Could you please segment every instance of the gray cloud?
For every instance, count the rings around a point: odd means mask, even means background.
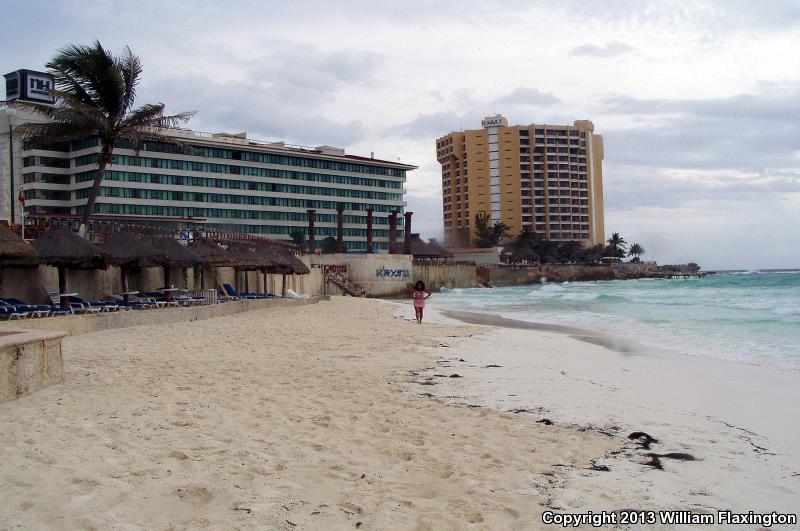
[[[387,128],[388,133],[396,136],[412,138],[424,138],[431,142],[435,138],[442,136],[450,132],[460,130],[466,127],[473,128],[476,123],[480,121],[480,114],[470,114],[472,115],[461,114],[451,111],[439,111],[431,113],[420,113],[414,119],[407,123]]]
[[[307,44],[270,41],[261,43],[266,52],[259,56],[241,59],[224,47],[206,49],[209,61],[236,71],[235,80],[216,77],[213,69],[154,79],[148,77],[140,92],[140,101],[165,101],[170,111],[185,110],[200,110],[189,127],[217,132],[221,127],[228,131],[246,131],[254,138],[276,140],[308,145],[325,144],[345,146],[363,139],[366,133],[363,124],[358,121],[335,120],[327,116],[327,108],[341,89],[358,85],[369,86],[375,83],[375,74],[384,58],[373,51],[353,50],[327,52]]]
[[[574,56],[584,56],[604,58],[617,56],[633,50],[632,47],[624,43],[616,41],[609,41],[605,47],[589,44],[584,44],[573,48],[569,51],[569,55]]]
[[[763,172],[770,170],[796,170],[798,163],[797,154],[800,135],[800,84],[782,87],[764,86],[760,92],[736,95],[731,97],[690,100],[646,100],[620,95],[603,98],[604,112],[628,117],[637,116],[651,123],[644,126],[604,131],[610,153],[614,151],[617,163],[676,168],[747,170]]]
[[[439,111],[419,114],[412,120],[406,123],[387,128],[387,133],[396,136],[412,138],[436,138],[453,131],[478,128],[482,118],[490,113],[494,107],[493,103],[506,108],[516,108],[528,106],[546,107],[558,104],[560,100],[552,93],[544,92],[532,87],[519,87],[498,97],[491,102],[475,100],[469,94],[459,90],[452,96],[460,102],[458,106],[465,110],[460,113],[453,111]],[[501,115],[505,113],[504,109],[498,109]]]
[[[544,106],[557,104],[561,101],[553,94],[548,92],[543,92],[535,88],[523,87],[518,87],[509,93],[499,97],[495,100],[497,104],[514,105],[535,105]]]
[[[298,87],[290,83],[258,81],[228,81],[218,82],[203,75],[193,75],[161,80],[149,86],[147,91],[155,94],[170,95],[165,99],[169,112],[202,109],[189,125],[193,129],[218,132],[221,126],[227,132],[247,131],[252,139],[283,140],[292,143],[311,145],[325,144],[345,146],[360,140],[365,136],[365,127],[358,121],[343,122],[326,117],[322,104],[330,98],[331,92],[322,91],[319,87]],[[185,87],[186,92],[175,94],[175,87]],[[304,96],[298,99],[291,98],[292,93]],[[148,100],[145,94],[141,101]]]
[[[567,16],[580,20],[598,20],[606,23],[634,25],[650,24],[662,28],[702,28],[704,32],[724,34],[741,31],[750,32],[755,28],[780,30],[788,28],[796,28],[800,22],[800,7],[795,0],[772,0],[768,2],[753,2],[749,0],[715,0],[666,2],[655,0],[606,0],[602,2],[587,2],[580,0],[563,0],[554,6]]]
[[[611,163],[604,168],[605,204],[607,209],[618,211],[630,210],[644,207],[677,208],[702,201],[712,202],[717,201],[746,202],[781,196],[794,192],[800,192],[800,175],[781,171],[774,171],[741,175],[737,173],[721,171],[710,174],[687,172],[682,175],[676,175],[667,170],[651,167],[633,166]]]

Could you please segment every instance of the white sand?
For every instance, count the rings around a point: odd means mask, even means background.
[[[547,417],[558,425],[596,426],[623,437],[634,431],[644,431],[661,441],[648,451],[627,443],[625,451],[598,461],[612,469],[595,475],[577,469],[570,473],[566,488],[553,491],[553,505],[569,511],[611,509],[681,509],[716,514],[716,510],[797,512],[800,508],[800,425],[797,412],[800,396],[797,372],[742,365],[714,359],[655,352],[623,354],[558,333],[494,327],[489,333],[476,338],[451,342],[451,347],[431,349],[442,367],[425,374],[448,372],[461,374],[461,379],[439,378],[433,393],[452,402],[482,404],[503,411],[522,408],[532,410],[526,416],[537,419]],[[648,453],[684,452],[698,458],[690,463],[661,458],[663,472],[644,465]]]
[[[261,311],[204,321],[117,330],[67,338],[64,343],[67,382],[0,406],[0,529],[182,529],[187,528],[250,529],[539,529],[539,514],[556,486],[565,483],[572,472],[619,446],[618,440],[561,426],[543,426],[521,416],[441,404],[407,389],[416,385],[423,392],[439,387],[409,384],[411,370],[433,365],[430,355],[420,351],[483,329],[447,324],[421,326],[392,317],[393,306],[378,301],[339,299],[314,306]]]

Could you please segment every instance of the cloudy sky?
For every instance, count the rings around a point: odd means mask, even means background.
[[[6,23],[0,39],[0,67],[3,73],[20,68],[39,69],[65,43],[88,43],[96,38],[115,51],[129,44],[146,65],[139,101],[167,103],[169,111],[198,111],[190,127],[205,131],[248,132],[252,138],[342,146],[349,152],[419,165],[409,176],[407,200],[417,228],[426,236],[441,235],[440,174],[434,147],[435,138],[452,130],[478,128],[482,116],[502,112],[512,124],[563,123],[589,118],[605,139],[606,228],[646,247],[648,257],[663,263],[696,261],[707,268],[800,267],[800,5],[797,1],[642,1],[417,1],[223,2],[2,0]]]

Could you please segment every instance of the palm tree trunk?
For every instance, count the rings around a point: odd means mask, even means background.
[[[106,167],[111,160],[111,147],[104,145],[101,151],[99,162],[92,188],[86,204],[82,219],[82,224],[88,229],[88,225],[93,214],[95,203],[100,190],[101,184],[103,180]]]

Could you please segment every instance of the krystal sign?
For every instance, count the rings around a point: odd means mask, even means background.
[[[508,122],[506,118],[499,114],[494,116],[484,118],[481,123],[484,128],[490,127],[507,126]]]
[[[6,100],[10,101],[19,99],[44,103],[54,103],[54,98],[52,92],[55,88],[54,78],[52,74],[22,69],[5,75],[6,85]]]

